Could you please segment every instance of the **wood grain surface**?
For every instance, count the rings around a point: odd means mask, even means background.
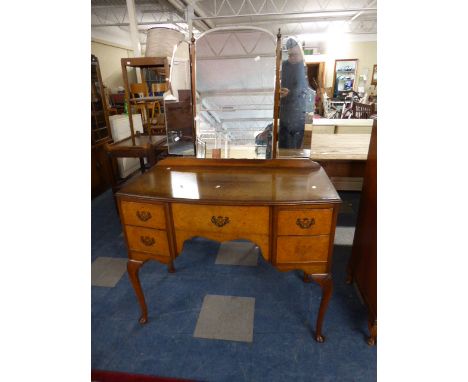
[[[121,207],[124,224],[162,229],[166,229],[166,224],[164,208],[163,204],[156,204],[122,201]]]

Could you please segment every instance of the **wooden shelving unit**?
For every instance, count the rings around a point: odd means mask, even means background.
[[[96,56],[91,55],[91,187],[92,185],[91,193],[93,198],[110,187],[112,179],[112,168],[106,156],[105,145],[112,142],[112,138],[109,121],[108,114],[104,97],[104,89],[98,60]]]

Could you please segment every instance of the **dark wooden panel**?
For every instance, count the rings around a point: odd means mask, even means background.
[[[321,160],[317,163],[321,164],[324,169],[329,177],[363,177],[365,172],[366,166],[366,160]]]
[[[362,296],[367,306],[369,314],[369,326],[371,333],[368,343],[373,345],[376,339],[377,301],[377,122],[374,121],[364,179],[352,253],[348,267],[349,281],[353,280],[357,285]]]
[[[108,159],[106,152],[103,145],[99,145],[91,147],[91,190],[92,198],[97,196],[106,190],[111,187],[112,181],[112,171],[111,164]]]
[[[194,141],[193,121],[192,114],[192,107],[191,103],[189,98],[189,100],[178,102],[166,102],[165,104],[166,124],[166,128],[169,135],[171,131],[176,131],[179,135],[183,141]]]

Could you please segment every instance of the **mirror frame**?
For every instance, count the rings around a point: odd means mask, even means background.
[[[194,101],[193,94],[194,96],[193,87],[192,62],[192,45],[190,41],[185,40],[181,40],[174,46],[170,63],[169,68],[168,89],[174,97],[174,90],[173,92],[172,82],[175,57],[178,48],[184,44],[186,44],[189,51],[189,59],[190,81],[191,90],[192,122],[192,131],[194,155],[196,158],[197,154],[197,140],[194,120],[193,115],[193,107]],[[166,135],[168,138],[168,145],[169,143],[169,134],[167,120],[167,115],[165,116],[166,122]],[[178,95],[177,93],[177,100],[180,101]],[[168,150],[169,152],[169,145]],[[165,102],[165,100],[162,101]]]

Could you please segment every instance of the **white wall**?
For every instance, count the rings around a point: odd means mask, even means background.
[[[329,43],[325,45],[323,54],[317,55],[306,55],[304,60],[308,63],[313,62],[325,62],[325,87],[332,87],[333,85],[334,64],[336,59],[358,59],[358,75],[356,81],[358,81],[360,75],[363,74],[367,75],[366,90],[367,91],[370,85],[373,67],[373,65],[377,63],[377,42],[375,41],[358,42],[341,40]]]
[[[91,53],[95,55],[98,58],[103,82],[106,87],[110,89],[113,93],[117,92],[117,88],[124,85],[123,81],[121,65],[121,58],[133,57],[133,51],[125,48],[98,41],[91,41]],[[129,74],[129,82],[136,82],[135,70],[133,68]]]

